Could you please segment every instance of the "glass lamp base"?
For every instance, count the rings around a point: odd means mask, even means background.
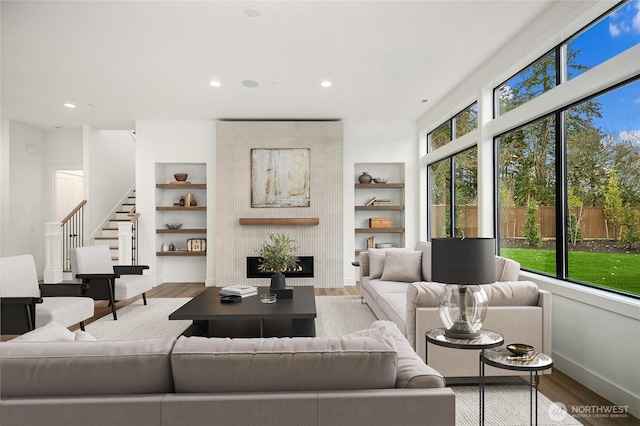
[[[488,299],[484,290],[479,285],[463,285],[447,284],[441,292],[439,303],[439,313],[444,325],[446,337],[461,339],[471,339],[479,337],[488,307]]]

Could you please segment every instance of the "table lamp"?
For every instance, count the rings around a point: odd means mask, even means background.
[[[480,285],[495,283],[495,238],[433,238],[431,250],[432,262],[432,281],[447,284],[442,290],[439,300],[439,314],[445,327],[445,336],[458,339],[471,339],[479,336],[488,308],[488,297]]]

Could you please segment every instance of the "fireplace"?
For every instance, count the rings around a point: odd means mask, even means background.
[[[314,278],[314,256],[298,256],[299,260],[298,263],[298,267],[293,270],[285,271],[284,273],[285,277],[298,278]],[[247,273],[246,274],[247,278],[269,278],[273,273],[260,271],[259,268],[261,257],[254,256],[246,258]]]

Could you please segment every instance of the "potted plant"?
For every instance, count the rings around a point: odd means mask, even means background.
[[[262,258],[261,262],[259,266],[259,270],[265,272],[273,272],[271,279],[271,290],[285,289],[285,280],[284,271],[295,268],[299,260],[297,256],[294,254],[297,248],[295,240],[290,235],[283,233],[268,233],[268,239],[256,251]]]

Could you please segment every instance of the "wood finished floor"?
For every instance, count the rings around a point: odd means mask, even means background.
[[[558,370],[553,369],[551,374],[541,375],[539,391],[552,401],[564,403],[571,412],[571,407],[605,407],[615,405]],[[201,283],[165,283],[146,293],[148,298],[170,298],[193,297],[207,288]],[[588,416],[577,418],[583,425],[600,426],[640,426],[640,420],[628,414],[626,417],[614,418],[600,418],[593,416]],[[325,288],[315,289],[315,295],[331,296],[360,295],[359,285],[340,288]],[[111,310],[106,301],[95,301],[95,315],[84,323],[88,324],[106,315],[111,315]],[[140,297],[116,303],[118,309],[131,303]],[[15,336],[2,336],[3,342]],[[76,325],[71,330],[79,329]]]

